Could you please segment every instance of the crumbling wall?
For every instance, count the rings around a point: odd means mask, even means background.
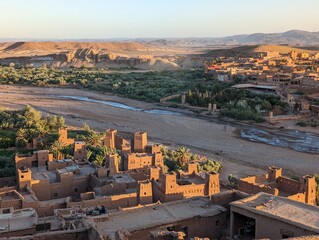
[[[278,189],[287,193],[294,194],[300,190],[300,186],[301,184],[300,182],[289,178],[283,177],[279,177],[277,182],[278,184]]]
[[[275,188],[272,188],[266,185],[260,184],[262,185],[256,185],[252,183],[247,182],[241,179],[240,179],[238,183],[238,190],[244,192],[251,194],[255,194],[261,192],[263,192],[275,195],[279,195],[279,190]]]

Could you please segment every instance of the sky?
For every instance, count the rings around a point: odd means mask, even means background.
[[[240,34],[247,34],[259,32],[267,33],[282,32],[294,29],[310,31],[319,31],[319,0],[313,0],[0,0],[0,38],[67,39],[97,39],[120,38],[141,38],[150,37],[159,38],[182,37],[219,37]]]

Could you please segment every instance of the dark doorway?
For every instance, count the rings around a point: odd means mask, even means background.
[[[38,161],[32,161],[31,165],[32,163],[32,167],[38,167]]]
[[[234,237],[239,237],[237,238],[248,240],[255,239],[256,225],[255,219],[236,213],[234,213],[235,221],[235,228]]]

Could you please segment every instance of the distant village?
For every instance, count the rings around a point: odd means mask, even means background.
[[[247,57],[245,54],[232,57],[218,57],[206,64],[205,71],[210,74],[216,79],[221,82],[225,82],[244,81],[244,84],[237,84],[232,87],[239,89],[245,89],[257,92],[266,93],[272,93],[278,95],[281,99],[286,101],[292,108],[298,103],[299,109],[302,113],[309,113],[310,111],[318,115],[319,109],[317,105],[312,103],[318,100],[319,78],[319,53],[312,53],[293,50],[285,55],[278,52],[255,52],[253,57]],[[272,112],[269,117],[273,117]]]
[[[213,80],[214,84],[219,83],[223,84],[220,92],[214,93],[209,86],[209,80],[203,80],[202,89],[191,89],[187,92],[166,97],[160,100],[162,105],[189,109],[196,112],[205,112],[210,114],[221,110],[226,107],[232,100],[239,101],[235,98],[227,101],[226,97],[223,103],[215,101],[218,95],[227,95],[231,89],[241,90],[251,92],[255,96],[251,98],[259,98],[266,101],[266,106],[261,105],[258,101],[247,108],[254,116],[241,117],[231,116],[235,114],[223,114],[229,117],[239,120],[254,120],[258,122],[266,121],[273,125],[285,121],[295,121],[295,124],[303,127],[308,126],[316,127],[318,123],[317,119],[319,114],[319,53],[311,53],[294,50],[285,54],[277,52],[260,52],[232,54],[228,57],[222,55],[208,58],[205,65],[205,73]],[[279,110],[278,105],[271,105],[266,97],[261,96],[272,96],[278,99],[282,104]],[[235,111],[235,108],[239,116],[241,113],[236,104],[232,103]],[[247,98],[243,98],[238,104],[241,105]]]
[[[284,239],[304,236],[314,240],[319,233],[319,209],[316,205],[317,197],[316,182],[314,176],[306,175],[299,179],[292,179],[283,175],[283,169],[271,166],[265,174],[258,176],[248,176],[237,180],[236,184],[220,184],[219,172],[199,171],[200,160],[186,162],[184,169],[169,173],[165,167],[162,146],[158,144],[149,144],[147,132],[137,132],[132,135],[123,134],[115,130],[107,129],[102,140],[103,147],[113,150],[106,154],[100,164],[88,161],[89,156],[86,142],[68,138],[68,129],[60,128],[58,140],[62,146],[72,146],[72,157],[67,159],[56,157],[48,150],[41,148],[41,136],[35,138],[24,147],[36,150],[31,154],[15,154],[16,177],[0,178],[0,238],[20,237],[19,239],[109,239],[116,240],[137,239]]]

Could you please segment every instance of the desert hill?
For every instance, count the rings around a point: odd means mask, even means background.
[[[143,44],[135,42],[79,42],[17,42],[10,45],[3,49],[3,51],[16,51],[14,52],[23,51],[47,51],[68,50],[81,49],[90,48],[98,50],[106,50],[115,51],[122,50],[120,51],[129,50],[133,50],[144,49],[146,48]]]
[[[263,52],[278,52],[282,54],[286,54],[292,51],[300,52],[304,52],[313,53],[319,52],[319,48],[312,47],[311,49],[305,48],[294,47],[279,45],[251,45],[247,46],[242,46],[226,49],[221,49],[208,51],[204,56],[209,57],[219,57],[224,56],[228,57],[235,56],[256,56],[256,54]]]
[[[137,42],[15,42],[13,43],[0,43],[0,64],[7,64],[14,63],[21,66],[30,65],[37,67],[45,65],[49,67],[65,68],[72,67],[89,67],[112,68],[134,68],[150,70],[172,70],[184,68],[190,68],[196,66],[203,66],[203,59],[197,59],[185,62],[185,58],[188,58],[188,50],[181,49],[177,50],[173,48],[171,49],[164,46],[152,46]]]

